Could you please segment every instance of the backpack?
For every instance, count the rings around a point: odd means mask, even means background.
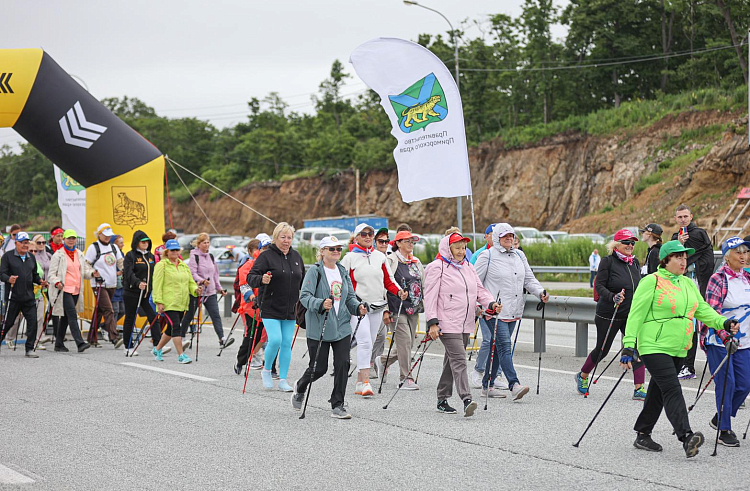
[[[305,306],[298,299],[294,306],[295,319],[296,325],[303,329],[306,329],[306,322],[305,317],[307,310]],[[315,291],[316,291],[321,279],[324,274],[322,268],[318,268],[320,269],[318,279],[316,283]]]
[[[197,268],[199,265],[199,257],[197,254],[195,257],[196,265]],[[210,259],[211,257],[211,262],[215,264],[215,260],[212,254],[209,253]]]

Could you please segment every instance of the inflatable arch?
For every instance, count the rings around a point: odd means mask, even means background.
[[[99,223],[109,222],[117,234],[123,235],[128,250],[133,231],[140,229],[148,234],[154,246],[159,244],[164,230],[164,157],[158,149],[111,112],[67,74],[47,53],[40,49],[0,49],[0,127],[11,127],[73,179],[86,188],[86,224],[90,230],[77,232],[87,237],[87,242],[94,242],[93,231]]]

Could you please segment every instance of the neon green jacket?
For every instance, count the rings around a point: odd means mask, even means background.
[[[627,348],[637,347],[639,355],[661,353],[676,357],[686,357],[687,351],[691,348],[694,328],[693,318],[696,318],[711,328],[722,329],[725,318],[720,315],[703,300],[698,289],[692,280],[682,275],[678,276],[659,266],[658,271],[643,278],[636,289],[627,321],[623,344]]]
[[[176,311],[183,312],[187,310],[189,306],[189,295],[196,296],[197,285],[188,266],[180,258],[177,267],[169,260],[165,258],[157,263],[154,270],[152,297],[154,304],[164,304],[165,311]]]

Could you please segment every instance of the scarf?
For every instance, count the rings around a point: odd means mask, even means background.
[[[350,245],[350,251],[356,253],[360,253],[368,255],[375,251],[374,247],[365,248],[354,243]]]
[[[64,243],[56,244],[53,242],[49,242],[49,245],[53,253],[58,252],[56,251],[64,247]]]
[[[629,265],[633,265],[634,256],[632,255],[625,255],[616,250],[615,251],[616,255],[624,262],[625,262]]]
[[[63,244],[64,249],[66,253],[71,260],[74,260],[75,258],[75,253],[76,249],[75,247],[71,248],[69,248]]]
[[[451,265],[459,269],[463,267],[463,263],[467,262],[466,261],[466,257],[460,262],[456,262],[453,258],[449,259],[448,259],[444,257],[440,254],[438,253],[436,257],[436,259],[442,260],[450,266]]]
[[[407,264],[416,264],[419,260],[411,254],[410,254],[408,258],[405,258],[398,250],[396,251],[395,252],[396,256],[400,262]]]

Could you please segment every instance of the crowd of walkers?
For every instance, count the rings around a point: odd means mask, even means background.
[[[419,390],[417,368],[432,343],[438,340],[444,347],[443,367],[436,391],[436,410],[447,415],[459,412],[450,403],[455,388],[465,417],[473,416],[478,404],[472,397],[472,389],[481,389],[480,398],[508,398],[519,402],[529,391],[515,371],[513,335],[524,313],[526,293],[539,297],[540,308],[550,297],[534,275],[510,223],[491,223],[485,230],[486,245],[473,253],[466,247],[470,241],[455,228],[446,231],[435,258],[426,266],[412,253],[419,238],[406,223],[399,226],[396,235],[360,222],[346,245],[331,235],[319,241],[316,262],[307,269],[300,254],[291,246],[295,228],[282,221],[270,235],[258,234],[240,257],[234,285],[234,306],[244,333],[232,370],[247,378],[249,370],[260,370],[263,387],[289,392],[293,409],[302,410],[312,384],[328,371],[330,352],[333,360],[332,418],[351,419],[345,402],[349,377],[356,372],[353,395],[367,400],[378,396],[394,363],[398,364],[397,389],[407,391]],[[576,392],[587,398],[591,380],[621,332],[620,367],[633,372],[633,399],[644,405],[635,425],[635,448],[659,452],[662,448],[650,435],[663,410],[689,458],[696,454],[705,437],[691,428],[679,379],[695,378],[695,354],[699,345],[707,355],[706,367],[716,385],[716,413],[709,423],[723,446],[740,446],[731,422],[750,391],[750,241],[734,236],[721,243],[724,264],[714,273],[714,251],[707,233],[695,224],[689,209],[682,204],[675,211],[676,232],[664,243],[662,225],[651,223],[642,228],[640,238],[649,248],[642,262],[633,254],[639,238],[626,228],[616,232],[604,256],[594,252],[589,262],[596,306],[596,344],[575,376]],[[180,364],[193,362],[186,352],[201,329],[194,317],[204,309],[211,320],[222,351],[235,341],[222,325],[217,301],[225,295],[206,232],[198,235],[187,262],[173,231],[165,233],[158,248],[142,230],[131,235],[129,252],[123,253],[123,238],[115,235],[109,223],[96,228],[94,241],[83,254],[77,247],[77,232],[54,227],[47,242],[40,234],[32,238],[15,224],[0,249],[0,274],[5,310],[0,337],[12,348],[22,316],[26,323],[26,356],[31,358],[51,340],[55,351],[68,352],[65,342],[68,329],[79,352],[100,346],[100,326],[109,342],[132,357],[150,328],[153,359],[163,362],[171,339]],[[292,350],[299,327],[306,328],[308,367],[295,382],[290,377]],[[77,317],[82,310],[87,279],[95,297],[92,327],[84,341]],[[467,345],[481,328],[482,338],[474,365],[468,369]],[[426,336],[418,336],[420,313],[426,321]],[[52,321],[54,336],[36,335]],[[136,326],[138,316],[145,316],[148,328]],[[116,322],[123,315],[121,335]],[[377,391],[371,381],[379,379]]]

